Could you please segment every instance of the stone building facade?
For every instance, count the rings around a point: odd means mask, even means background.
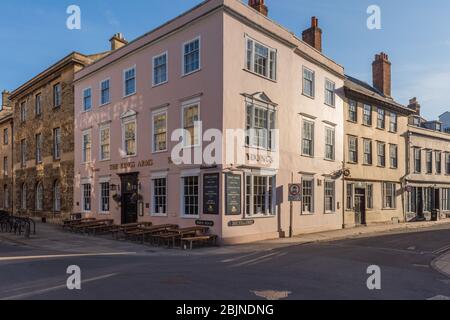
[[[346,176],[344,184],[345,193],[344,226],[349,227],[379,223],[405,222],[404,203],[405,175],[406,171],[405,164],[406,155],[405,148],[408,118],[414,111],[394,101],[391,96],[391,63],[385,53],[376,55],[373,65],[373,86],[352,77],[347,77],[345,84],[345,106],[344,110],[345,126],[345,135],[344,139]]]
[[[12,195],[13,193],[13,172],[12,168],[13,158],[13,114],[11,106],[9,102],[9,93],[3,90],[0,108],[0,209],[9,212],[13,212],[14,204]]]
[[[74,92],[73,81],[75,72],[90,64],[106,54],[101,54],[89,56],[73,52],[12,92],[10,97],[15,125],[14,140],[14,159],[13,163],[14,177],[14,194],[15,212],[20,215],[37,216],[44,216],[50,218],[57,218],[72,213],[73,200],[74,154]]]

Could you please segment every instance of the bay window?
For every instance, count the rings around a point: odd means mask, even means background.
[[[247,137],[246,140],[247,146],[267,149],[272,150],[274,149],[273,132],[275,128],[275,111],[267,105],[265,106],[254,103],[247,103],[247,107],[246,126],[247,131],[246,133]]]

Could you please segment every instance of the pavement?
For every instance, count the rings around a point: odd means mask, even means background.
[[[294,300],[327,299],[362,300],[385,299],[441,300],[450,298],[450,276],[448,266],[450,262],[450,223],[439,222],[404,225],[377,226],[328,232],[301,236],[291,239],[277,239],[242,245],[199,249],[192,251],[170,250],[114,240],[108,237],[91,237],[63,232],[56,226],[38,224],[38,235],[28,240],[13,236],[0,235],[0,300],[47,300],[51,299],[64,300],[92,299],[159,300],[173,299],[184,300],[244,300],[290,299]],[[66,269],[72,265],[78,265],[82,271],[82,290],[68,290],[66,286],[67,276]],[[368,266],[380,266],[382,285],[381,290],[368,290]]]

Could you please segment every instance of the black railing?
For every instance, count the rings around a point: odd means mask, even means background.
[[[20,236],[24,235],[27,238],[29,238],[31,234],[36,235],[36,226],[35,221],[27,217],[20,217],[14,216],[4,211],[0,211],[0,232],[5,233],[13,233]]]

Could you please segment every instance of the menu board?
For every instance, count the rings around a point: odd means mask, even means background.
[[[226,215],[242,215],[242,200],[241,196],[242,190],[242,179],[241,175],[231,174],[227,174],[226,177]]]
[[[219,174],[205,174],[203,177],[203,200],[204,214],[210,214],[219,215],[219,190],[220,192],[219,183],[220,178]]]

